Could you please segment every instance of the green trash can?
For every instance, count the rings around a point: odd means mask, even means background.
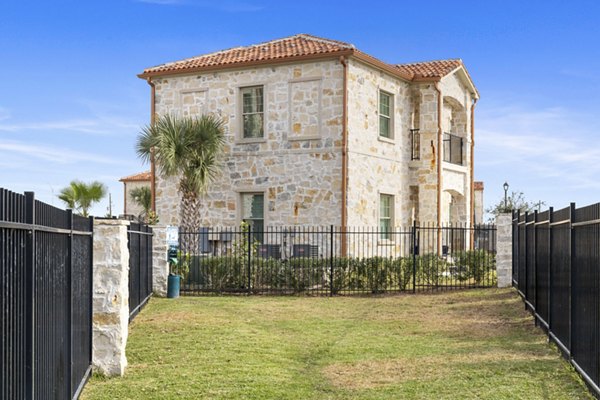
[[[178,298],[180,294],[180,290],[181,278],[179,275],[169,274],[168,278],[167,297],[168,298]]]

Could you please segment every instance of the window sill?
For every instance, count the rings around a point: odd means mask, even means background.
[[[264,138],[242,138],[244,139],[239,138],[234,141],[234,144],[239,145],[245,144],[262,143],[266,143],[267,141],[267,139],[263,137]]]
[[[390,144],[394,144],[396,143],[394,139],[392,138],[388,138],[381,136],[378,135],[378,140],[382,142]]]
[[[319,140],[323,138],[319,135],[314,135],[312,136],[301,136],[289,137],[289,135],[287,141],[295,141],[314,140]]]
[[[445,170],[457,172],[462,173],[466,173],[467,171],[467,166],[463,165],[456,164],[444,161],[442,165],[443,169]]]

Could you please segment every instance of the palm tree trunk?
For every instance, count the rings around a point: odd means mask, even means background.
[[[199,254],[199,232],[200,226],[199,201],[198,196],[195,192],[187,191],[183,191],[181,199],[180,210],[180,232],[184,232],[180,240],[180,244],[182,252],[188,252],[194,255]]]

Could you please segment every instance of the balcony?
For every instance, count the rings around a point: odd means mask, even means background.
[[[444,133],[443,138],[443,161],[458,165],[463,165],[463,138],[453,134],[448,133]]]

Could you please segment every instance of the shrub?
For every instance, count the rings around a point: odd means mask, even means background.
[[[470,250],[454,253],[453,258],[454,264],[459,272],[459,279],[463,280],[472,279],[477,285],[490,280],[491,283],[495,278],[495,273],[496,265],[495,254],[484,250]]]

